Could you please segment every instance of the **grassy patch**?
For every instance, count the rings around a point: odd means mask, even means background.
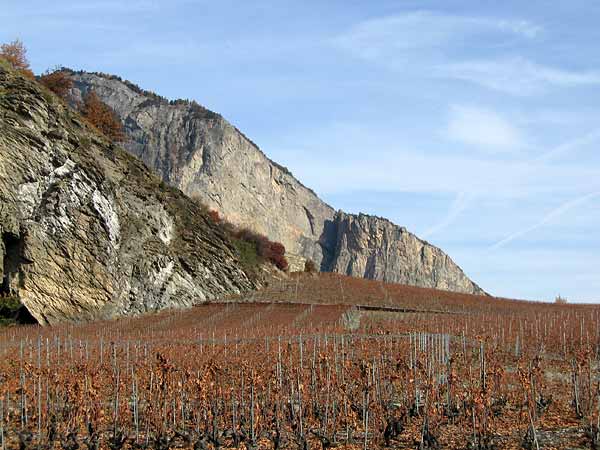
[[[41,89],[40,92],[46,103],[50,105],[54,103],[54,97],[51,93],[51,92],[45,89]]]
[[[240,261],[245,268],[249,270],[254,270],[262,261],[255,243],[246,241],[241,239],[237,239],[233,238],[232,241],[240,256]]]
[[[12,69],[12,67],[10,63],[3,58],[0,57],[0,68],[7,71],[11,71]]]
[[[17,297],[0,297],[0,326],[6,326],[16,324],[16,320],[18,312],[22,305],[21,304]]]

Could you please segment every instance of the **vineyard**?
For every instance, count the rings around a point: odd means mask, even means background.
[[[296,276],[273,282],[270,287],[247,298],[232,298],[182,311],[168,311],[136,318],[47,328],[28,326],[0,328],[0,449],[301,449],[475,449],[600,448],[599,334],[600,307],[524,302],[457,294],[323,274]]]

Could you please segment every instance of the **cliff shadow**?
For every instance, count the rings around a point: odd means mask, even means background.
[[[321,247],[323,256],[320,267],[320,272],[330,272],[335,261],[337,248],[337,225],[335,221],[330,219],[324,221],[322,233],[319,238],[318,242]]]
[[[20,301],[18,297],[18,286],[20,282],[20,267],[23,261],[22,254],[25,240],[21,237],[12,233],[2,233],[2,248],[3,252],[2,259],[2,282],[0,286],[0,325],[13,323],[20,324],[37,324],[38,322],[24,305]]]
[[[3,275],[2,284],[0,288],[0,295],[5,296],[15,295],[16,291],[14,288],[14,283],[15,279],[18,275],[20,263],[20,256],[22,244],[21,239],[17,235],[10,233],[2,233],[2,242],[4,251],[3,258]]]

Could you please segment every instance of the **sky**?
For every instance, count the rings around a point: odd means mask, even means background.
[[[553,300],[558,294],[572,302],[600,302],[600,36],[600,2],[593,0],[505,0],[302,1],[98,0],[27,0],[0,0],[0,42],[23,39],[36,74],[57,66],[116,74],[165,97],[194,99],[228,119],[261,147],[268,156],[285,166],[335,208],[386,217],[446,251],[472,279],[493,295],[534,300]]]

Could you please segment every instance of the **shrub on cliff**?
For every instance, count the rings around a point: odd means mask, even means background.
[[[210,221],[218,225],[231,240],[238,252],[241,261],[246,268],[252,270],[262,263],[267,261],[274,265],[282,271],[287,271],[289,268],[288,262],[285,256],[285,248],[282,243],[271,241],[269,238],[246,227],[239,227],[233,224],[220,215],[218,211],[210,208],[203,202],[203,198],[199,194],[195,193],[189,197],[200,207],[200,211],[207,216]]]
[[[251,243],[255,246],[257,254],[262,260],[266,260],[270,262],[280,269],[284,271],[288,270],[288,263],[285,257],[285,248],[281,243],[271,241],[265,236],[247,228],[243,228],[241,229],[234,229],[233,233],[233,237],[240,240]]]
[[[47,71],[46,73],[39,77],[39,82],[47,88],[65,101],[68,101],[69,92],[73,85],[73,82],[70,76],[65,72],[61,70],[56,70],[51,72]]]
[[[85,95],[80,111],[82,115],[88,122],[109,139],[114,142],[121,142],[125,140],[125,134],[123,126],[117,115],[110,107],[100,100],[94,92],[91,91]]]
[[[217,224],[221,223],[222,219],[219,214],[218,211],[214,210],[210,210],[208,213],[210,219],[216,224]]]
[[[0,297],[0,326],[4,326],[11,325],[16,323],[16,319],[18,312],[22,305],[16,297]]]
[[[240,239],[232,239],[232,242],[238,252],[240,260],[243,266],[251,270],[253,270],[262,262],[259,256],[254,243],[245,241]]]
[[[305,261],[304,268],[304,272],[309,273],[313,273],[317,272],[317,268],[315,262],[310,259],[308,259]]]
[[[281,243],[277,242],[272,242],[267,240],[265,251],[263,256],[274,264],[278,268],[283,271],[287,271],[289,267],[288,266],[288,262],[285,256],[285,247]]]
[[[36,78],[30,68],[29,62],[26,55],[27,51],[23,43],[18,39],[9,43],[0,45],[0,57],[9,63],[11,67],[20,72],[31,79]]]

